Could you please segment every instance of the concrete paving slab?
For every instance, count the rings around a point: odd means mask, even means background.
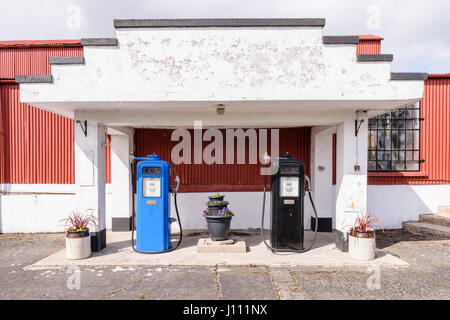
[[[197,253],[247,253],[247,247],[245,241],[239,240],[239,241],[232,239],[225,240],[221,241],[213,241],[209,238],[201,238],[198,240],[197,249]]]
[[[222,299],[237,299],[254,300],[277,299],[279,298],[274,289],[275,289],[269,273],[269,269],[265,267],[250,267],[244,268],[222,267],[216,269],[217,278],[217,282],[219,285],[219,294]]]
[[[116,290],[105,296],[100,298],[102,300],[122,300],[132,295],[134,299],[143,300],[187,299],[188,298],[194,300],[217,299],[217,291],[215,283],[215,275],[211,272],[205,272],[205,270],[187,269],[180,270],[172,268],[157,268],[150,270],[121,290]]]
[[[140,254],[133,251],[131,247],[130,232],[107,232],[107,247],[99,253],[95,253],[89,258],[81,260],[68,260],[65,256],[65,248],[31,265],[26,266],[24,270],[39,270],[66,267],[71,265],[86,266],[221,266],[240,266],[244,265],[253,266],[285,267],[306,266],[339,267],[378,265],[388,267],[406,267],[408,263],[382,250],[378,250],[376,259],[369,261],[357,261],[350,258],[348,253],[344,253],[335,248],[334,242],[336,233],[320,233],[317,238],[317,242],[312,250],[301,254],[275,254],[267,249],[261,239],[260,233],[251,230],[247,231],[233,231],[232,238],[238,241],[245,241],[249,250],[245,253],[197,253],[197,245],[199,238],[207,236],[205,231],[185,232],[180,248],[174,251],[161,254]],[[305,246],[313,239],[313,232],[305,231]]]

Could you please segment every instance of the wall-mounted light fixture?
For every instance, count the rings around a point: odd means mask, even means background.
[[[359,119],[359,113],[363,113],[367,114],[367,111],[363,110],[358,110],[354,113],[356,113],[355,126],[355,136],[358,136],[358,133],[362,123],[364,123],[364,119]]]
[[[216,111],[217,115],[223,115],[225,111],[225,105],[223,104],[218,104],[216,108]]]
[[[77,122],[80,126],[86,138],[87,136],[87,120],[76,120],[76,124]]]

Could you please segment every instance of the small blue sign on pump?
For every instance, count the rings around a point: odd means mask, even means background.
[[[166,161],[161,160],[159,155],[148,155],[144,158],[135,158],[140,161],[137,163],[136,188],[136,201],[137,205],[136,216],[136,250],[144,252],[159,252],[168,250],[170,247],[170,203],[169,199],[170,185],[170,164]]]

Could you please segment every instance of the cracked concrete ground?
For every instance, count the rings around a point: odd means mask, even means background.
[[[377,236],[377,246],[409,263],[409,267],[397,268],[387,267],[331,268],[307,267],[278,268],[249,266],[228,267],[223,266],[207,267],[195,267],[94,266],[26,271],[22,268],[33,263],[65,247],[62,234],[0,234],[0,299],[191,299],[195,300],[214,299],[350,299],[450,299],[450,240],[408,234],[400,230],[391,230]]]

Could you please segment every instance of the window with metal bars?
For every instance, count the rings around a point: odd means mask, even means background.
[[[420,129],[421,125],[420,110],[420,101],[370,119],[368,125],[368,171],[384,172],[401,171],[415,172],[420,171],[420,165],[421,161],[420,154]]]

